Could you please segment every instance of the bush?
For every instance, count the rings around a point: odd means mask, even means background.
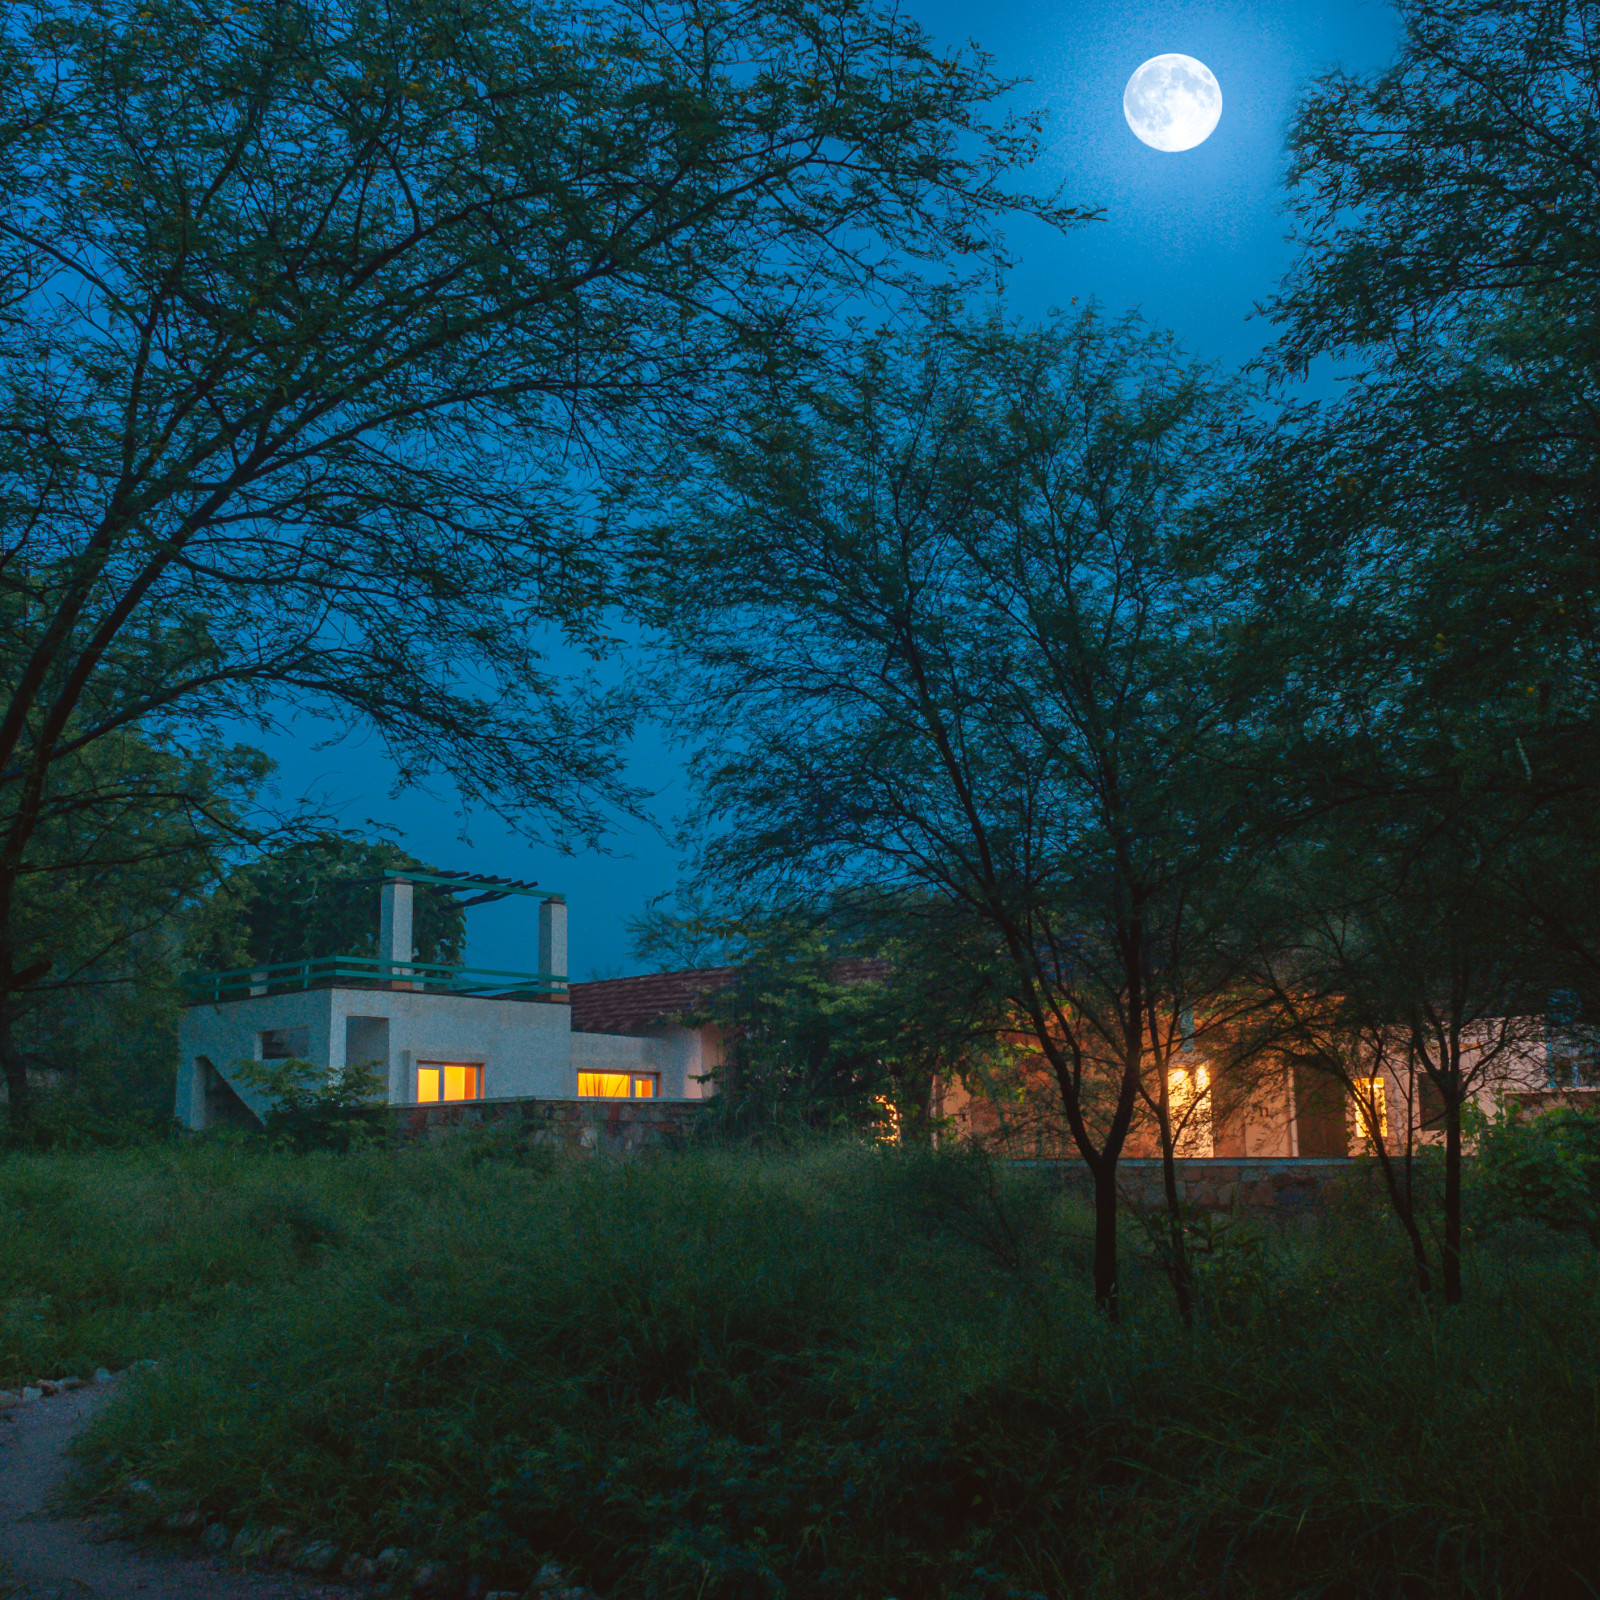
[[[235,1062],[231,1070],[235,1080],[267,1097],[271,1104],[263,1122],[266,1141],[271,1147],[302,1154],[314,1151],[343,1153],[375,1143],[380,1133],[379,1111],[387,1100],[387,1086],[371,1065],[348,1063],[332,1075],[307,1059]]]
[[[1314,1235],[1262,1235],[1246,1273],[1230,1273],[1228,1322],[1182,1337],[1155,1267],[1133,1269],[1125,1326],[1109,1329],[1089,1305],[1081,1264],[1088,1219],[1041,1181],[957,1155],[832,1145],[771,1157],[710,1151],[652,1161],[512,1166],[468,1149],[292,1157],[205,1146],[111,1158],[14,1158],[1,1166],[0,1227],[0,1280],[18,1342],[85,1361],[161,1355],[81,1445],[91,1487],[108,1496],[135,1477],[156,1485],[155,1511],[197,1505],[222,1520],[285,1523],[367,1552],[398,1544],[512,1589],[554,1558],[616,1600],[774,1596],[975,1600],[1014,1596],[1545,1595],[1574,1592],[1600,1556],[1590,1488],[1600,1474],[1592,1417],[1600,1397],[1585,1333],[1600,1312],[1595,1276],[1569,1251],[1479,1251],[1470,1305],[1443,1315],[1419,1306],[1384,1232],[1331,1226]]]
[[[1513,1101],[1504,1105],[1493,1118],[1480,1118],[1476,1124],[1477,1156],[1471,1172],[1484,1221],[1492,1223],[1536,1222],[1560,1232],[1582,1231],[1600,1249],[1600,1116],[1563,1105],[1531,1115]]]

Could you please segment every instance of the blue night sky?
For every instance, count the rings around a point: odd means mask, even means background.
[[[1018,265],[1007,291],[1010,313],[1028,320],[1094,298],[1115,314],[1133,308],[1176,332],[1190,351],[1226,367],[1248,360],[1267,342],[1268,329],[1251,311],[1274,287],[1288,259],[1280,207],[1283,134],[1291,106],[1304,80],[1333,65],[1369,71],[1389,57],[1397,35],[1390,11],[1371,0],[1256,0],[1227,7],[1190,0],[992,0],[981,9],[947,0],[912,0],[907,9],[943,44],[973,40],[993,55],[1003,76],[1031,79],[1016,91],[1017,106],[1048,109],[1043,155],[1030,173],[1041,186],[1061,181],[1069,201],[1104,208],[1107,220],[1063,236],[1026,223],[1011,236]],[[375,738],[359,738],[320,752],[308,748],[326,729],[308,720],[266,746],[279,762],[278,786],[286,799],[310,790],[349,827],[374,819],[395,826],[408,849],[440,866],[529,878],[567,892],[571,909],[571,975],[576,979],[636,972],[625,923],[677,880],[677,855],[660,833],[634,824],[616,829],[608,855],[567,856],[527,846],[490,814],[463,819],[448,788],[390,798],[392,773]],[[1164,154],[1139,143],[1122,118],[1122,87],[1143,60],[1169,51],[1198,57],[1217,75],[1224,100],[1219,126],[1206,142],[1191,151]],[[521,970],[537,965],[535,902],[515,899],[471,911],[469,961]],[[633,747],[634,777],[657,793],[654,812],[667,829],[689,793],[682,767],[657,730],[646,729]]]

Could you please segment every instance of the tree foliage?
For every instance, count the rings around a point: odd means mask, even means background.
[[[344,1154],[376,1143],[381,1131],[373,1113],[387,1101],[387,1082],[369,1063],[347,1062],[331,1077],[325,1069],[303,1059],[276,1061],[239,1061],[229,1070],[236,1079],[271,1101],[264,1120],[264,1136],[272,1147],[297,1153],[324,1151]]]
[[[1387,684],[1395,699],[1448,715],[1455,745],[1500,782],[1560,791],[1593,784],[1600,636],[1596,629],[1600,446],[1595,389],[1600,332],[1600,253],[1593,224],[1600,193],[1592,152],[1600,106],[1600,8],[1583,0],[1403,0],[1403,44],[1390,67],[1367,78],[1337,71],[1317,81],[1302,102],[1292,131],[1289,199],[1300,252],[1269,309],[1280,330],[1269,364],[1286,376],[1325,356],[1353,364],[1348,395],[1332,407],[1315,407],[1278,440],[1280,493],[1263,508],[1284,573],[1333,566],[1354,601],[1348,627],[1385,630],[1403,670]]]
[[[1478,1155],[1473,1185],[1487,1221],[1498,1224],[1536,1222],[1558,1231],[1582,1232],[1592,1245],[1600,1247],[1600,1121],[1591,1110],[1560,1105],[1531,1116],[1513,1102],[1490,1117],[1475,1118]]]
[[[938,260],[988,251],[1000,216],[1020,209],[1060,223],[1080,213],[1003,187],[1034,147],[1032,124],[989,121],[986,108],[1006,87],[979,54],[937,54],[916,26],[861,0],[581,5],[287,0],[223,7],[206,0],[24,0],[0,18],[0,727],[0,1009],[55,958],[29,945],[16,913],[20,882],[49,848],[47,822],[74,759],[129,729],[164,747],[202,750],[227,718],[270,721],[285,703],[376,728],[405,781],[435,769],[531,831],[592,838],[609,804],[632,804],[617,750],[630,697],[563,686],[548,664],[553,640],[603,652],[610,548],[581,509],[620,463],[633,473],[752,370],[777,377],[818,355],[844,302]]]
[[[694,666],[705,751],[706,871],[780,894],[846,893],[855,906],[924,907],[925,936],[980,944],[1004,1005],[1050,1067],[1074,1143],[1095,1174],[1099,1226],[1096,1289],[1109,1306],[1116,1300],[1115,1168],[1151,1067],[1163,1062],[1202,961],[1200,874],[1226,866],[1214,823],[1232,796],[1213,747],[1251,701],[1246,676],[1229,676],[1238,569],[1226,543],[1208,541],[1186,512],[1225,458],[1235,419],[1232,396],[1178,356],[1167,338],[1090,313],[1029,333],[937,316],[904,339],[869,343],[848,380],[722,429],[709,449],[717,486],[687,509],[669,544],[676,556],[699,529],[698,583],[680,585],[668,621]]]
[[[164,1099],[181,948],[187,938],[202,937],[211,915],[207,899],[240,844],[257,836],[249,821],[269,765],[260,753],[241,746],[203,745],[189,748],[145,739],[135,730],[122,728],[62,758],[10,897],[10,928],[15,947],[36,957],[32,966],[15,975],[23,986],[0,1015],[0,1062],[4,1068],[11,1131],[19,1138],[30,1109],[29,1067],[65,1074],[106,1110],[150,1110],[149,1098]]]
[[[983,1073],[995,1054],[995,997],[978,950],[921,945],[922,921],[916,916],[863,915],[847,903],[820,909],[796,909],[786,916],[656,912],[635,925],[638,951],[653,959],[692,950],[702,966],[708,949],[730,969],[728,982],[708,992],[691,1019],[719,1029],[725,1058],[712,1080],[720,1126],[741,1135],[781,1137],[795,1129],[868,1131],[880,1138],[924,1143],[942,1127],[943,1092]]]
[[[384,874],[399,869],[429,872],[436,870],[393,843],[324,834],[262,855],[235,868],[220,886],[208,948],[201,954],[206,965],[227,969],[340,955],[374,957],[378,954],[379,882]],[[465,910],[448,891],[421,883],[413,891],[413,946],[416,959],[425,963],[459,963],[464,960],[466,935]]]

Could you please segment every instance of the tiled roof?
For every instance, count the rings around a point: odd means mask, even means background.
[[[736,982],[739,969],[728,966],[569,984],[569,996],[573,1031],[589,1033],[640,1034],[675,1019],[699,1005],[705,997]],[[832,969],[835,980],[846,983],[872,981],[888,975],[889,962],[879,959],[839,960]]]
[[[637,1034],[676,1018],[697,1005],[706,995],[732,985],[737,975],[737,968],[720,967],[569,984],[569,995],[573,1031],[592,1033]]]

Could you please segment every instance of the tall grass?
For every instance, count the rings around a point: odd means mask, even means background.
[[[695,1154],[647,1162],[523,1165],[452,1151],[298,1159],[203,1147],[108,1157],[15,1158],[0,1164],[0,1294],[9,1308],[0,1356],[16,1373],[158,1355],[82,1445],[91,1484],[107,1494],[140,1479],[158,1490],[149,1510],[197,1505],[220,1520],[285,1523],[364,1553],[399,1544],[510,1588],[554,1558],[612,1598],[821,1597],[1520,1595],[1592,1594],[1600,1562],[1600,1377],[1591,1353],[1600,1301],[1592,1254],[1539,1236],[1478,1252],[1472,1301],[1446,1316],[1415,1303],[1388,1238],[1357,1218],[1286,1238],[1225,1237],[1209,1260],[1205,1328],[1190,1340],[1178,1333],[1156,1274],[1134,1270],[1127,1323],[1105,1326],[1085,1293],[1086,1220],[1033,1178],[998,1179],[975,1159],[833,1146],[790,1155]]]

